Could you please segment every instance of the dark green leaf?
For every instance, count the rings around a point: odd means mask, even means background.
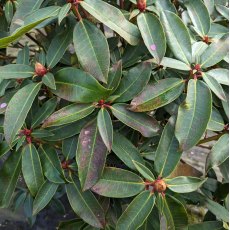
[[[141,175],[146,179],[150,181],[154,181],[155,179],[155,178],[152,172],[144,165],[140,163],[133,160],[133,162],[136,168]]]
[[[70,160],[75,157],[77,148],[77,140],[76,136],[74,136],[69,138],[68,138],[64,140],[63,141],[62,148],[62,152],[65,157],[65,160]]]
[[[188,230],[206,230],[210,229],[215,230],[224,230],[223,226],[223,222],[219,221],[208,221],[206,222],[194,224],[188,226]]]
[[[207,128],[208,130],[217,131],[221,131],[225,128],[223,127],[225,126],[224,121],[219,111],[214,107],[212,107],[212,110],[211,117],[208,124]]]
[[[56,88],[54,76],[50,71],[49,73],[45,74],[42,78],[42,82],[48,87],[51,89],[56,90]]]
[[[183,62],[180,61],[172,58],[164,57],[163,58],[160,64],[161,65],[167,68],[171,68],[179,70],[183,70],[188,71],[192,68],[191,67]]]

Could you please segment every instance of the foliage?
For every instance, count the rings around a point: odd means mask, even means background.
[[[228,0],[222,0],[129,0],[81,0],[6,0],[0,0],[0,159],[2,163],[0,170],[0,208],[24,206],[29,222],[33,225],[37,216],[47,205],[51,206],[55,202],[58,206],[63,207],[62,201],[68,200],[72,209],[76,214],[76,219],[60,223],[59,229],[115,229],[119,230],[164,229],[226,229],[228,218],[228,118]],[[205,171],[201,173],[184,162],[182,153],[196,146],[207,148],[210,141],[215,141],[206,162]],[[194,219],[189,210],[191,206],[206,207],[207,211],[201,222]],[[218,166],[222,175],[215,175]],[[18,53],[12,57],[12,48]],[[19,176],[23,182],[18,182]]]

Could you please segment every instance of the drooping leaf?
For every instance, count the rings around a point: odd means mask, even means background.
[[[160,127],[156,120],[154,118],[147,115],[143,113],[135,113],[131,111],[130,112],[127,108],[128,105],[124,104],[116,104],[111,107],[112,112],[114,115],[116,117],[122,122],[128,126],[140,132],[143,136],[148,137],[154,136],[157,135],[160,130]]]
[[[218,81],[211,77],[206,73],[203,73],[203,78],[206,83],[215,95],[222,100],[224,101],[228,100],[226,98],[226,96],[221,85],[218,82]]]
[[[190,80],[188,84],[188,91],[187,96],[185,101],[180,105],[177,118],[175,134],[180,144],[180,149],[187,150],[191,148],[198,143],[198,142],[207,128],[207,125],[210,119],[212,106],[212,99],[210,91],[206,84],[201,81],[197,80]]]
[[[83,103],[96,102],[102,99],[104,99],[109,95],[110,91],[99,84],[97,80],[87,73],[79,69],[68,67],[70,68],[65,68],[59,71],[55,74],[56,86],[56,90],[53,90],[53,93],[66,100],[73,102],[81,102]]]
[[[23,148],[22,155],[22,170],[23,176],[25,180],[27,186],[30,192],[34,197],[44,182],[44,178],[40,160],[40,158],[36,149],[34,145],[32,144],[28,144]]]
[[[117,102],[125,102],[130,100],[139,93],[141,92],[148,82],[150,78],[151,70],[151,64],[147,62],[143,62],[129,70],[129,72],[122,78],[120,83],[117,89],[114,93],[114,95],[119,95],[118,99],[114,100]]]
[[[114,137],[113,141],[112,150],[117,156],[119,158],[130,168],[136,170],[135,165],[134,165],[132,160],[134,160],[137,162],[144,164],[144,161],[139,151],[126,137],[121,134],[117,132],[114,132]]]
[[[155,178],[152,172],[144,165],[140,163],[133,160],[133,163],[140,174],[146,179],[150,181],[154,181],[155,179]]]
[[[99,28],[98,28],[90,22],[86,20],[80,20],[77,24],[74,30],[73,40],[75,49],[78,59],[84,70],[88,72],[98,80],[107,83],[110,61],[110,56],[108,43],[104,35]]]
[[[159,65],[161,61],[165,54],[166,50],[166,38],[164,32],[163,27],[161,23],[157,17],[150,13],[141,13],[137,18],[138,27],[139,27],[142,36],[145,44],[151,54],[155,59]]]
[[[116,226],[116,230],[122,230],[124,229],[131,230],[139,228],[144,222],[151,212],[155,203],[155,196],[148,191],[144,191],[136,197],[135,198],[129,205],[123,213],[119,219]]]
[[[100,135],[102,139],[108,150],[109,151],[111,151],[113,142],[113,128],[112,121],[110,115],[106,109],[102,108],[99,112],[97,118],[97,124]]]
[[[33,203],[33,215],[35,215],[41,211],[42,209],[46,207],[46,206],[50,201],[56,192],[58,188],[59,185],[54,183],[48,182],[50,181],[45,181],[42,185],[37,194]]]
[[[98,194],[106,197],[121,198],[129,197],[134,196],[144,190],[145,186],[143,181],[140,177],[133,173],[129,171],[117,168],[112,168],[106,167],[99,181],[92,187],[92,191]]]
[[[180,60],[189,65],[191,62],[191,53],[192,55],[191,41],[190,36],[188,30],[182,21],[176,14],[169,11],[163,11],[161,14],[161,18],[166,34],[168,44],[173,53],[176,58]]]
[[[190,177],[180,176],[181,177],[176,177],[171,179],[167,179],[165,180],[168,188],[172,191],[178,193],[187,193],[195,191],[206,181],[206,179],[202,179],[194,177]]]
[[[41,85],[40,83],[32,83],[25,86],[21,89],[16,92],[10,101],[8,105],[5,113],[4,128],[4,132],[6,141],[10,144],[11,144],[18,132],[21,128],[31,107],[34,100],[40,89]]]
[[[76,155],[76,160],[78,165],[78,169],[79,177],[83,191],[88,189],[95,185],[101,176],[103,171],[107,154],[107,149],[101,137],[98,129],[96,120],[94,119],[85,126],[81,131],[78,141],[78,145]]]
[[[224,36],[217,40],[217,39],[212,43],[211,44],[203,53],[200,58],[201,67],[203,68],[207,68],[216,64],[222,60],[228,54],[229,46],[229,39],[228,35],[224,35]]]
[[[206,74],[207,74],[215,79],[218,83],[226,85],[229,85],[229,71],[228,69],[220,68],[214,68],[216,69],[212,69],[206,72]]]
[[[81,217],[84,221],[93,226],[96,228],[104,228],[105,224],[105,216],[104,212],[102,208],[93,194],[89,191],[82,192],[81,188],[80,183],[77,178],[74,178],[72,183],[66,185],[66,190],[68,199],[72,208],[77,215]]]
[[[43,128],[55,126],[58,126],[71,123],[82,119],[83,118],[87,116],[93,112],[95,108],[95,106],[91,104],[71,104],[59,110],[54,113],[48,118],[47,118],[43,124]]]
[[[139,41],[140,35],[138,28],[127,20],[120,10],[113,6],[101,0],[86,0],[80,2],[81,6],[92,15],[101,22],[116,32],[122,37],[130,44],[132,45],[136,45]]]
[[[184,80],[177,78],[168,78],[166,79],[161,80],[157,83],[153,84],[148,84],[142,92],[132,100],[130,110],[137,112],[139,112],[150,111],[158,108],[170,103],[180,96],[184,88]]]
[[[204,3],[200,0],[190,0],[186,2],[185,1],[186,8],[187,6],[188,13],[191,19],[193,24],[195,27],[195,29],[201,37],[207,35],[210,29],[210,18],[209,13]]]
[[[208,156],[206,160],[206,165],[205,165],[207,173],[212,167],[218,166],[224,162],[229,156],[229,136],[228,134],[224,134],[224,135],[220,137],[220,138],[212,148],[212,149]]]
[[[0,171],[0,185],[1,189],[0,196],[0,207],[3,208],[7,207],[9,206],[15,189],[19,175],[21,171],[21,158],[22,156],[20,151],[16,152],[13,152],[4,163]]]
[[[182,152],[182,151],[179,150],[179,143],[175,136],[174,131],[175,133],[175,123],[176,119],[175,117],[171,117],[165,127],[156,151],[154,165],[156,170],[160,176],[165,177],[169,176],[173,171],[177,165],[180,160]]]
[[[225,126],[224,121],[219,111],[214,107],[212,107],[212,110],[211,117],[208,124],[207,128],[208,130],[217,131],[221,131],[225,128],[223,127]]]
[[[174,197],[171,196],[166,194],[164,201],[163,209],[163,213],[166,219],[167,227],[167,229],[173,229],[171,230],[182,229],[186,229],[186,228],[188,224],[188,218],[186,210],[182,203]]]
[[[8,64],[10,65],[5,65],[0,67],[0,80],[7,79],[27,78],[32,77],[34,74],[34,70],[31,66],[23,64]]]

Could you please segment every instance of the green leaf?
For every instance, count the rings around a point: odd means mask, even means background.
[[[223,226],[223,222],[219,221],[206,221],[202,223],[193,224],[188,226],[188,230],[206,230],[210,229],[215,230],[224,230]]]
[[[206,73],[201,74],[203,75],[203,79],[215,95],[220,99],[224,101],[228,100],[227,99],[222,87],[215,78],[213,78]]]
[[[73,38],[75,50],[79,61],[85,71],[89,73],[93,76],[98,80],[106,83],[107,82],[110,63],[110,56],[108,43],[104,35],[98,27],[90,22],[86,20],[80,20],[77,24],[74,30]]]
[[[6,141],[10,144],[13,142],[18,132],[21,128],[22,127],[25,120],[34,100],[40,89],[41,85],[40,83],[32,83],[25,86],[19,90],[14,95],[10,101],[8,105],[5,113],[4,128],[4,132]]]
[[[35,138],[45,138],[46,137],[47,138],[54,135],[53,133],[47,130],[41,129],[37,129],[33,131],[32,130],[31,136]]]
[[[13,152],[4,163],[0,170],[0,185],[1,189],[0,196],[0,207],[3,208],[7,207],[10,205],[11,201],[17,182],[19,176],[21,171],[21,152]]]
[[[159,1],[156,1],[156,6],[158,11],[160,12],[165,10],[170,11],[174,13],[177,13],[176,7],[174,5],[170,0],[163,0]]]
[[[35,117],[33,119],[31,126],[31,128],[34,128],[40,125],[47,117],[53,113],[57,105],[57,99],[58,98],[54,97],[50,99],[43,104],[40,108],[35,115]]]
[[[154,166],[156,170],[160,176],[165,177],[169,176],[174,170],[179,162],[182,154],[182,151],[179,150],[179,143],[175,136],[174,131],[175,133],[175,121],[176,121],[175,117],[171,117],[165,127],[156,151],[155,156]]]
[[[73,230],[82,229],[82,228],[85,224],[86,223],[79,219],[74,219],[72,220],[63,221],[59,222],[59,224],[58,229],[61,230]]]
[[[129,205],[123,213],[119,219],[116,226],[116,230],[125,230],[123,229],[131,230],[139,228],[144,222],[151,212],[155,203],[155,196],[148,191],[144,191],[136,197],[134,199]]]
[[[215,79],[218,83],[226,85],[229,85],[229,71],[228,69],[220,68],[214,68],[216,69],[212,69],[206,72],[206,74],[207,74]]]
[[[138,27],[139,27],[141,34],[145,44],[149,51],[159,65],[166,52],[166,39],[162,24],[156,16],[150,13],[141,13],[137,18]]]
[[[58,184],[50,183],[49,181],[45,181],[42,185],[37,194],[34,200],[33,205],[33,215],[35,215],[41,211],[42,209],[46,207],[46,206],[51,200],[55,194],[57,190],[59,185]]]
[[[189,65],[191,62],[191,53],[192,55],[191,41],[189,33],[187,28],[179,17],[175,14],[169,11],[163,11],[160,17],[164,27],[167,39],[168,44],[175,57],[180,60]]]
[[[167,225],[167,229],[177,230],[178,229],[186,229],[188,224],[188,218],[186,210],[182,203],[174,197],[171,196],[166,194],[164,201],[163,209],[163,213],[166,219]]]
[[[202,186],[202,184],[208,179],[202,179],[195,177],[190,177],[181,176],[170,179],[165,179],[167,186],[171,191],[178,193],[187,193],[195,191],[200,187]]]
[[[16,141],[11,144],[11,146],[9,146],[9,145],[6,141],[2,141],[0,144],[0,159],[2,157],[12,149],[18,141],[17,139]]]
[[[11,1],[7,1],[5,5],[5,9],[4,10],[6,19],[9,25],[11,22],[13,17],[14,11],[14,7],[12,2]]]
[[[37,150],[33,144],[28,144],[23,148],[22,155],[22,171],[24,179],[29,190],[32,195],[35,196],[40,188],[44,182],[44,178],[40,160]]]
[[[207,173],[211,168],[221,165],[229,156],[229,136],[228,134],[224,134],[224,135],[220,137],[220,138],[215,144],[212,148],[211,152],[209,153],[207,158],[206,161],[206,165],[205,165]]]
[[[51,89],[56,90],[56,88],[54,76],[50,71],[49,73],[45,74],[42,78],[42,82],[48,87]]]
[[[108,197],[118,198],[122,198],[134,196],[141,192],[145,187],[144,182],[140,177],[133,173],[129,171],[117,168],[112,168],[106,167],[99,181],[93,186],[91,190],[96,193],[103,196]]]
[[[78,169],[79,177],[83,191],[84,191],[92,187],[100,178],[103,171],[106,159],[107,153],[107,149],[101,137],[98,129],[96,120],[94,119],[85,126],[81,131],[78,141],[78,145],[76,155],[76,160],[78,165]]]
[[[175,69],[180,70],[190,71],[191,67],[183,62],[180,61],[172,58],[164,57],[163,58],[161,61],[160,65],[161,65],[167,68],[171,68]]]
[[[140,163],[133,160],[133,163],[140,174],[146,179],[150,181],[154,181],[155,179],[155,178],[152,172],[144,165]]]
[[[168,104],[170,103],[180,96],[184,88],[184,81],[183,79],[175,78],[168,78],[166,79],[160,80],[159,82],[152,84],[148,84],[142,92],[132,100],[130,110],[137,112],[139,112],[150,111],[158,108]]]
[[[46,57],[47,63],[48,68],[51,68],[52,69],[61,59],[64,55],[65,52],[72,40],[73,36],[73,32],[71,28],[67,28],[67,29],[63,31],[63,32],[56,35],[52,40],[48,49]]]
[[[44,128],[54,126],[58,126],[71,123],[79,120],[82,119],[90,114],[94,111],[95,107],[94,105],[90,104],[71,104],[59,110],[54,113],[48,118],[44,122],[42,127]]]
[[[113,6],[101,0],[85,0],[80,2],[80,5],[93,16],[98,20],[116,32],[122,37],[130,44],[132,45],[136,45],[139,41],[140,35],[138,28],[133,24],[128,21],[120,10]]]
[[[60,25],[62,21],[67,15],[69,11],[71,8],[71,3],[68,3],[63,6],[61,8],[58,15],[58,24]]]
[[[229,8],[227,8],[227,7],[220,4],[216,4],[216,9],[222,16],[228,20],[229,20]]]
[[[8,64],[10,65],[5,65],[0,67],[0,80],[7,79],[27,78],[32,77],[34,74],[34,68],[30,67],[32,66],[21,64]]]
[[[18,52],[17,59],[16,63],[19,64],[29,65],[30,63],[30,51],[28,45],[26,44],[23,49]]]
[[[109,72],[107,86],[107,88],[112,89],[112,93],[113,92],[116,90],[120,83],[122,75],[122,62],[121,60],[119,61],[115,64],[112,67]]]
[[[109,151],[110,152],[112,148],[113,140],[113,127],[111,118],[109,112],[105,109],[103,108],[102,107],[97,116],[97,124],[99,132],[104,143]]]
[[[209,13],[204,3],[200,0],[190,0],[185,2],[185,6],[187,7],[188,13],[191,19],[196,31],[202,37],[208,34],[208,33],[210,29],[210,18]]]
[[[217,131],[221,131],[225,128],[223,127],[225,126],[224,121],[219,111],[214,107],[212,107],[212,110],[211,117],[208,124],[207,128],[208,130]]]
[[[217,40],[214,40],[214,41],[203,53],[200,58],[201,67],[203,68],[207,68],[216,64],[226,57],[225,56],[228,54],[229,48],[229,39],[228,35],[224,35],[224,36]]]
[[[66,190],[69,201],[72,208],[77,215],[81,217],[84,221],[93,226],[96,228],[104,228],[105,224],[105,216],[104,212],[102,208],[93,194],[89,191],[82,192],[80,185],[80,183],[77,178],[73,178],[73,183],[69,184],[66,185]]]
[[[180,144],[180,149],[187,150],[191,148],[197,144],[205,131],[208,123],[210,119],[212,106],[212,97],[209,89],[206,84],[201,81],[197,80],[190,80],[188,84],[187,95],[186,99],[179,107],[177,120],[175,134]]]
[[[114,132],[114,138],[112,147],[112,151],[116,154],[118,158],[122,160],[128,167],[135,170],[136,168],[133,162],[134,159],[137,162],[144,164],[144,161],[139,151],[126,137],[121,134],[117,132]]]
[[[44,173],[45,177],[50,181],[54,183],[64,183],[64,182],[62,174],[63,174],[60,161],[57,153],[55,149],[52,147],[48,145],[40,145],[39,149],[39,153],[41,158],[42,166]]]
[[[74,159],[73,158],[75,157],[77,148],[77,140],[76,136],[74,136],[63,140],[62,148],[62,152],[65,157],[66,162],[68,160]]]
[[[159,131],[160,131],[160,127],[157,121],[152,117],[146,114],[142,113],[135,113],[126,109],[128,105],[126,104],[116,104],[111,107],[111,108],[113,115],[122,122],[128,126],[140,132],[143,136],[147,137],[151,137],[157,135],[158,135]]]
[[[120,83],[117,89],[114,93],[114,95],[119,95],[118,99],[114,100],[117,102],[125,102],[130,100],[136,95],[141,92],[148,82],[150,78],[151,72],[152,67],[150,63],[146,62],[142,62],[142,63],[136,66],[129,70],[129,72],[122,78]]]
[[[56,85],[57,89],[52,91],[54,92],[53,93],[66,100],[73,102],[84,102],[82,103],[96,102],[102,99],[106,99],[110,92],[110,91],[99,84],[97,80],[87,73],[79,69],[68,67],[70,68],[65,68],[59,71],[55,74]]]

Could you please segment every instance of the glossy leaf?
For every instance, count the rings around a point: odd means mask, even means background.
[[[67,28],[66,30],[59,34],[57,34],[51,42],[51,43],[47,52],[46,58],[47,60],[47,66],[50,68],[52,68],[60,61],[69,45],[72,40],[73,36],[73,32],[71,28]]]
[[[139,41],[140,35],[138,28],[127,20],[120,10],[113,6],[101,0],[86,0],[80,2],[81,6],[98,20],[116,32],[122,37],[130,44],[132,45],[136,45]]]
[[[69,160],[74,158],[76,154],[77,146],[77,140],[76,136],[74,136],[63,140],[62,148],[62,152],[65,157],[65,160]]]
[[[212,107],[212,110],[211,117],[208,124],[207,128],[208,130],[217,131],[221,131],[225,128],[223,127],[225,126],[224,121],[219,111],[214,107]]]
[[[53,74],[49,72],[50,73],[45,74],[42,78],[42,82],[48,87],[51,89],[56,90],[56,88],[54,76]]]
[[[109,72],[107,86],[108,84],[107,88],[112,89],[112,92],[114,92],[117,88],[119,86],[122,75],[122,63],[123,62],[119,61],[117,63],[113,65]]]
[[[177,177],[170,179],[166,179],[166,183],[168,188],[172,191],[178,193],[187,193],[195,191],[206,181],[206,179],[202,179],[194,177],[190,177],[180,176],[181,177]]]
[[[33,203],[33,215],[35,215],[41,211],[42,209],[46,207],[46,206],[50,201],[56,192],[58,188],[58,184],[50,183],[49,181],[45,181],[39,190],[37,194]]]
[[[116,104],[111,107],[111,108],[113,115],[117,118],[122,122],[128,126],[140,132],[143,136],[148,137],[154,136],[157,135],[160,130],[160,127],[156,120],[152,117],[149,116],[145,114],[139,113],[135,113],[127,109],[127,105],[125,104]]]
[[[144,190],[145,186],[143,181],[140,177],[133,173],[129,171],[117,168],[112,168],[106,167],[99,181],[92,187],[92,191],[98,194],[106,197],[121,198],[129,197],[134,196]]]
[[[4,132],[6,141],[10,144],[13,142],[18,132],[21,128],[31,107],[34,100],[40,89],[41,85],[42,84],[36,83],[31,83],[19,90],[14,95],[10,101],[7,107],[5,115],[4,128]]]
[[[23,148],[22,155],[22,168],[23,176],[25,180],[27,186],[32,195],[35,196],[40,188],[44,182],[44,178],[40,160],[40,158],[36,149],[34,145],[32,144],[28,144]]]
[[[122,160],[128,167],[135,170],[136,168],[133,162],[134,159],[137,162],[144,164],[144,161],[139,151],[126,137],[121,134],[117,132],[114,132],[114,138],[112,147],[112,151],[116,154],[118,158]]]
[[[1,189],[0,196],[0,207],[3,208],[8,207],[10,204],[14,191],[16,187],[17,181],[21,171],[21,156],[22,158],[21,152],[13,152],[4,163],[0,170],[0,185]]]
[[[216,4],[216,9],[222,16],[228,20],[229,20],[229,8],[227,8],[227,7],[220,4]]]
[[[44,128],[54,126],[58,126],[71,123],[82,119],[83,118],[87,116],[93,112],[95,108],[96,107],[91,104],[71,104],[59,110],[54,113],[48,118],[45,121],[42,127]]]
[[[0,69],[0,79],[11,79],[24,78],[28,78],[33,76],[34,74],[34,70],[31,66],[22,64],[8,64],[10,65],[1,66]]]
[[[58,20],[59,26],[61,24],[62,20],[66,17],[68,13],[71,8],[71,3],[68,3],[63,6],[62,7],[59,12],[58,16]]]
[[[142,225],[151,212],[155,202],[155,197],[148,191],[144,191],[136,197],[135,198],[129,205],[123,213],[119,219],[116,226],[116,230],[121,230],[125,229],[130,230],[136,229]]]
[[[161,19],[164,26],[168,44],[175,57],[180,60],[189,65],[191,62],[191,55],[192,53],[190,36],[188,31],[186,27],[180,18],[175,14],[169,11],[163,11],[161,15]]]
[[[133,163],[140,174],[146,179],[150,181],[154,181],[155,179],[155,178],[152,172],[144,165],[140,163],[133,160]]]
[[[163,132],[159,143],[155,154],[155,158],[154,165],[156,170],[160,176],[165,177],[169,176],[174,170],[179,162],[182,154],[182,151],[179,150],[179,143],[175,136],[174,131],[175,133],[175,123],[176,119],[175,117],[171,117],[165,127]]]
[[[97,118],[97,124],[100,135],[104,143],[109,151],[111,151],[113,142],[113,127],[111,118],[109,113],[106,109],[102,108],[99,112]]]
[[[151,64],[146,62],[144,62],[129,70],[129,72],[122,78],[120,83],[117,89],[114,93],[115,95],[119,95],[118,99],[114,100],[117,102],[125,102],[130,100],[136,95],[141,92],[148,82],[150,78],[151,70]]]
[[[219,39],[214,41],[203,53],[200,58],[201,67],[204,68],[206,68],[214,65],[221,61],[228,53],[229,48],[229,39],[227,35],[225,35]]]
[[[180,105],[177,118],[175,134],[180,144],[180,149],[187,150],[191,148],[196,145],[202,136],[206,129],[211,116],[212,100],[211,94],[209,89],[206,84],[201,81],[197,80],[190,80],[188,84],[188,91],[187,96],[185,101]]]
[[[81,217],[84,221],[93,226],[96,228],[104,228],[105,224],[105,219],[104,212],[102,208],[93,194],[89,191],[82,192],[81,188],[80,183],[78,179],[74,178],[72,183],[66,185],[66,190],[68,199],[72,208],[77,215]]]
[[[2,141],[0,144],[0,159],[2,157],[12,149],[12,147],[14,147],[17,142],[17,139],[15,142],[14,141],[10,147],[9,145],[6,141]]]
[[[165,54],[166,50],[166,39],[164,31],[160,21],[159,20],[156,16],[150,13],[141,13],[137,18],[138,27],[139,27],[142,36],[145,44],[151,54],[155,59],[159,65],[161,61]]]
[[[199,34],[200,36],[204,36],[207,35],[210,29],[210,18],[209,13],[204,3],[200,0],[192,0],[187,1],[185,5],[186,5],[188,12],[189,15],[196,30]]]
[[[107,149],[101,137],[98,129],[96,120],[93,120],[84,127],[81,131],[78,141],[78,145],[76,155],[76,160],[78,165],[78,169],[79,177],[83,191],[88,189],[95,185],[101,176],[103,171],[107,154]]]
[[[82,66],[86,72],[88,72],[93,76],[100,81],[107,82],[108,75],[110,62],[109,47],[106,38],[102,32],[95,25],[90,22],[86,20],[81,20],[76,26],[74,30],[73,40],[76,53],[79,61]]]
[[[188,71],[191,69],[189,65],[185,64],[185,63],[175,59],[166,57],[162,57],[164,58],[162,59],[160,65],[165,66],[163,67],[171,68],[179,70],[183,70]]]
[[[215,68],[217,69],[208,70],[210,71],[206,72],[206,74],[214,78],[218,83],[226,85],[229,85],[229,71],[228,69],[220,68]]]
[[[65,68],[59,71],[55,74],[56,85],[57,89],[52,92],[60,97],[66,100],[73,102],[84,102],[82,103],[96,102],[107,97],[109,94],[110,90],[105,89],[102,85],[99,84],[97,80],[87,73],[79,69],[68,67],[70,68]]]
[[[142,92],[136,97],[132,100],[130,110],[137,112],[139,112],[150,111],[158,108],[170,103],[180,96],[184,88],[184,82],[182,79],[176,78],[168,78],[166,79],[161,80],[157,83],[152,84],[148,84]]]
[[[224,134],[224,135],[220,137],[220,138],[215,144],[212,148],[212,149],[208,156],[206,160],[206,171],[208,171],[212,168],[216,166],[218,166],[224,162],[229,156],[229,136],[228,134]]]

